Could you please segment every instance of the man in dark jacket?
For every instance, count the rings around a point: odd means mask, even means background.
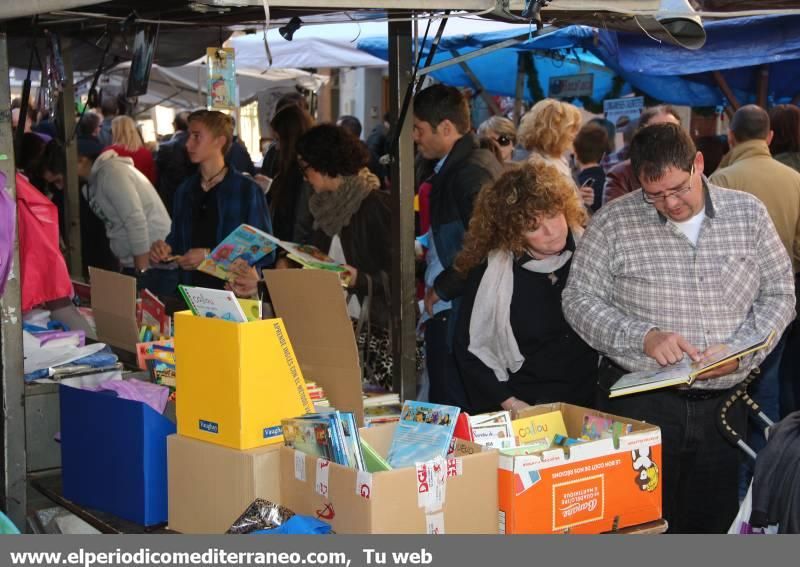
[[[458,89],[438,84],[422,90],[415,98],[413,136],[419,151],[425,158],[438,160],[431,179],[430,206],[431,219],[429,259],[426,281],[425,309],[432,318],[426,325],[426,356],[430,386],[429,401],[456,405],[469,410],[467,401],[452,352],[452,340],[458,299],[463,289],[465,280],[453,267],[453,263],[462,246],[464,236],[471,216],[474,199],[482,186],[495,180],[503,172],[503,167],[491,152],[480,148],[477,137],[470,132],[470,115],[468,103]]]
[[[173,197],[179,185],[188,177],[196,171],[196,165],[190,162],[186,149],[189,111],[184,111],[175,115],[173,123],[176,132],[169,141],[161,144],[158,150],[156,160],[157,170],[159,174],[159,183],[158,190],[170,216],[173,211]]]
[[[226,162],[240,172],[245,173],[251,176],[255,176],[256,172],[252,159],[245,145],[235,133],[231,145],[225,157]],[[231,118],[235,130],[236,126],[235,119],[231,114]]]

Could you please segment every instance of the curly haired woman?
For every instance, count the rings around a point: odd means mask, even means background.
[[[579,110],[574,105],[553,99],[545,99],[536,103],[522,118],[518,132],[518,138],[524,148],[530,152],[529,163],[544,163],[555,167],[567,180],[574,181],[570,167],[565,156],[572,148],[573,143],[581,127],[582,118]],[[587,207],[593,204],[594,194],[591,188],[573,188]]]
[[[518,411],[532,404],[561,401],[589,407],[593,404],[598,356],[567,324],[561,311],[561,294],[565,285],[576,240],[587,217],[571,183],[553,167],[542,163],[529,163],[505,173],[496,182],[479,193],[462,252],[456,259],[455,268],[467,276],[467,284],[459,312],[454,349],[473,413],[503,409]]]

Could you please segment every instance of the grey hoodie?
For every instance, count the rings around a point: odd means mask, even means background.
[[[107,150],[98,157],[93,165],[85,191],[85,195],[94,213],[104,222],[112,251],[124,267],[133,267],[133,256],[148,253],[153,242],[165,239],[171,229],[171,220],[164,205],[155,189],[146,177],[134,167],[132,159],[127,157],[120,157],[114,150]]]

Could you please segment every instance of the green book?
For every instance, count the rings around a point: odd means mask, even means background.
[[[372,447],[361,437],[360,442],[367,471],[371,473],[392,470],[392,468],[386,460]]]

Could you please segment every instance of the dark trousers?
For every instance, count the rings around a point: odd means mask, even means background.
[[[179,281],[179,270],[150,269],[142,275],[137,276],[135,272],[132,268],[122,268],[121,273],[137,278],[137,291],[147,289],[159,297],[177,296],[177,288]]]
[[[452,310],[448,310],[439,313],[427,321],[425,331],[425,345],[426,363],[430,387],[429,392],[429,402],[457,406],[469,412],[468,401],[452,350],[452,344],[450,340],[450,318],[454,315]]]
[[[726,533],[738,510],[738,477],[740,458],[739,449],[727,441],[719,431],[720,405],[730,391],[683,392],[672,388],[608,399],[607,389],[624,371],[612,366],[604,359],[600,369],[600,385],[598,395],[598,406],[602,411],[659,425],[662,435],[662,478],[663,516],[669,523],[669,533]],[[742,432],[746,418],[743,404],[736,404],[729,410],[727,418],[736,431]]]

